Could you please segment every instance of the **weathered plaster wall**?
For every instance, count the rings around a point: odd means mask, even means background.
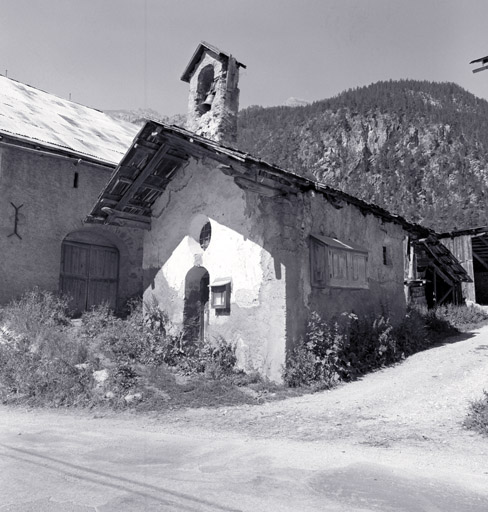
[[[221,335],[229,342],[236,343],[240,364],[248,369],[258,369],[272,379],[280,380],[285,354],[286,271],[264,244],[265,234],[269,224],[258,219],[243,191],[235,184],[233,179],[215,168],[215,162],[203,163],[194,161],[178,174],[155,205],[153,212],[152,228],[145,236],[144,267],[146,276],[145,285],[145,300],[152,301],[154,297],[175,323],[182,325],[185,288],[185,277],[193,266],[202,266],[208,270],[211,285],[216,279],[231,278],[231,309],[229,315],[218,315],[215,310],[210,310],[207,332],[210,337]],[[204,251],[198,241],[200,230],[207,220],[211,221],[212,235],[208,248]]]
[[[262,198],[258,200],[258,207],[253,210],[261,213],[260,219],[265,219],[266,225],[264,243],[287,271],[286,284],[287,308],[286,328],[288,348],[304,334],[310,311],[316,311],[324,318],[331,318],[345,312],[354,312],[358,314],[386,314],[394,321],[404,316],[406,308],[404,289],[404,241],[406,234],[401,226],[391,223],[383,223],[379,218],[369,214],[364,215],[359,209],[344,202],[336,209],[324,195],[311,191],[306,193],[292,194],[272,199]],[[310,249],[310,236],[316,234],[335,238],[361,246],[368,251],[368,289],[356,289],[332,287],[316,288],[311,286]],[[388,265],[383,263],[383,247],[387,247]]]
[[[310,307],[325,316],[330,317],[346,311],[353,311],[360,314],[371,313],[388,315],[394,320],[404,316],[406,305],[404,291],[404,240],[407,234],[400,225],[386,222],[371,214],[364,214],[356,207],[342,202],[341,208],[336,208],[321,194],[311,196],[310,227],[311,232],[337,238],[344,242],[351,242],[359,245],[368,251],[368,289],[355,289],[328,288],[324,289],[312,288],[310,292]],[[383,259],[383,247],[387,250],[387,265]]]
[[[230,315],[219,315],[211,309],[207,331],[210,336],[223,335],[227,341],[237,343],[241,366],[259,370],[272,379],[280,380],[286,350],[304,334],[309,313],[314,309],[327,319],[343,312],[370,313],[386,313],[395,318],[406,312],[403,285],[403,240],[405,234],[400,226],[383,222],[370,214],[364,215],[356,208],[344,203],[340,209],[334,208],[323,195],[310,192],[267,198],[239,188],[232,179],[217,168],[215,162],[192,161],[184,170],[180,171],[155,205],[151,231],[146,233],[144,258],[145,280],[145,299],[152,302],[155,298],[177,326],[182,324],[185,293],[185,277],[192,267],[204,267],[210,274],[210,283],[218,279],[230,278],[232,283]],[[369,251],[368,271],[369,289],[311,288],[309,237],[314,233],[334,237],[361,245]],[[197,242],[200,229],[209,219],[212,224],[212,239],[205,252]],[[387,248],[391,264],[383,264],[383,246]]]
[[[83,221],[109,177],[112,170],[84,162],[78,163],[77,159],[54,156],[37,151],[12,146],[0,145],[0,303],[5,303],[23,292],[36,286],[46,289],[56,291],[59,285],[61,243],[68,234],[82,230],[92,230],[104,235],[120,249],[121,257],[119,294],[121,299],[142,292],[142,234],[138,230],[98,227],[84,225]],[[14,225],[14,210],[11,204],[24,205],[20,210],[18,231],[22,239],[11,235]],[[74,188],[74,173],[78,172],[78,187]]]

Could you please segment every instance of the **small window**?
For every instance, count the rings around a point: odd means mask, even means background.
[[[202,227],[199,238],[200,247],[201,246],[203,250],[206,250],[210,242],[211,238],[211,224],[212,223],[208,222]]]
[[[311,283],[313,287],[324,288],[328,286],[332,287],[349,288],[368,288],[368,282],[367,271],[368,253],[364,249],[354,244],[346,243],[336,239],[328,237],[314,235],[311,238],[311,245],[310,249],[311,259]]]
[[[229,279],[225,279],[214,281],[211,286],[211,307],[217,311],[230,311],[230,291],[231,289],[230,284],[231,284]]]
[[[383,264],[386,266],[390,266],[392,265],[392,261],[390,252],[390,248],[386,246],[383,246]]]
[[[73,184],[73,188],[78,188],[79,180],[79,174],[78,172],[74,172]]]

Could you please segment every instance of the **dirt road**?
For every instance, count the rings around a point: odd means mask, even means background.
[[[367,511],[486,512],[488,508],[488,440],[463,429],[461,424],[470,400],[480,397],[483,388],[488,389],[488,326],[476,333],[411,357],[401,365],[383,370],[335,390],[257,406],[192,410],[140,416],[61,411],[28,411],[0,408],[0,512],[51,511],[211,511]]]

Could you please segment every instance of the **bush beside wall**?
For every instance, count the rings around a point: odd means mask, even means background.
[[[172,404],[210,405],[245,402],[248,398],[268,391],[273,387],[255,374],[247,376],[236,369],[236,349],[222,338],[189,344],[183,341],[181,334],[171,326],[165,314],[153,305],[142,306],[140,302],[130,304],[127,319],[117,318],[107,307],[100,307],[83,315],[75,326],[67,315],[67,302],[51,293],[35,290],[0,310],[0,402],[47,406],[88,406],[107,404],[113,407],[123,407],[144,402],[150,406],[173,400]],[[410,355],[426,348],[445,336],[458,332],[452,323],[460,328],[487,320],[486,314],[472,308],[445,307],[433,311],[411,309],[401,324],[393,326],[385,316],[360,318],[353,314],[343,314],[334,321],[325,323],[316,313],[311,314],[306,337],[288,354],[284,377],[285,383],[292,388],[322,389],[353,380],[366,373],[397,362]],[[272,395],[286,396],[274,386]],[[246,393],[234,391],[248,386]]]
[[[310,386],[321,389],[332,387],[340,382],[347,382],[374,370],[400,361],[412,354],[425,349],[448,336],[478,325],[488,320],[488,315],[479,309],[465,306],[443,306],[433,310],[410,308],[400,325],[392,326],[388,318],[383,316],[371,317],[358,317],[353,314],[345,314],[329,322],[323,321],[317,313],[311,314],[306,335],[288,355],[286,367],[283,373],[285,382],[291,387]]]
[[[222,338],[195,343],[191,348],[184,347],[179,333],[171,327],[164,313],[149,304],[143,313],[142,302],[130,304],[127,319],[118,318],[106,307],[102,306],[84,314],[75,327],[67,315],[67,303],[50,292],[35,290],[0,310],[0,400],[6,403],[21,403],[52,406],[88,406],[107,403],[113,406],[123,406],[152,397],[169,399],[160,386],[175,386],[175,382],[189,376],[201,376],[207,380],[220,380],[237,374],[235,349]]]

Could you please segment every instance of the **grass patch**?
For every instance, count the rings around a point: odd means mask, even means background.
[[[484,391],[484,396],[480,399],[471,403],[467,416],[464,422],[464,426],[469,429],[473,430],[485,436],[488,436],[488,392]]]
[[[451,329],[461,332],[465,332],[479,327],[488,323],[488,314],[483,310],[475,306],[457,305],[447,304],[438,307],[423,313],[426,318],[429,327],[431,331],[437,331],[439,326],[435,324],[443,323],[442,329],[447,330]]]

